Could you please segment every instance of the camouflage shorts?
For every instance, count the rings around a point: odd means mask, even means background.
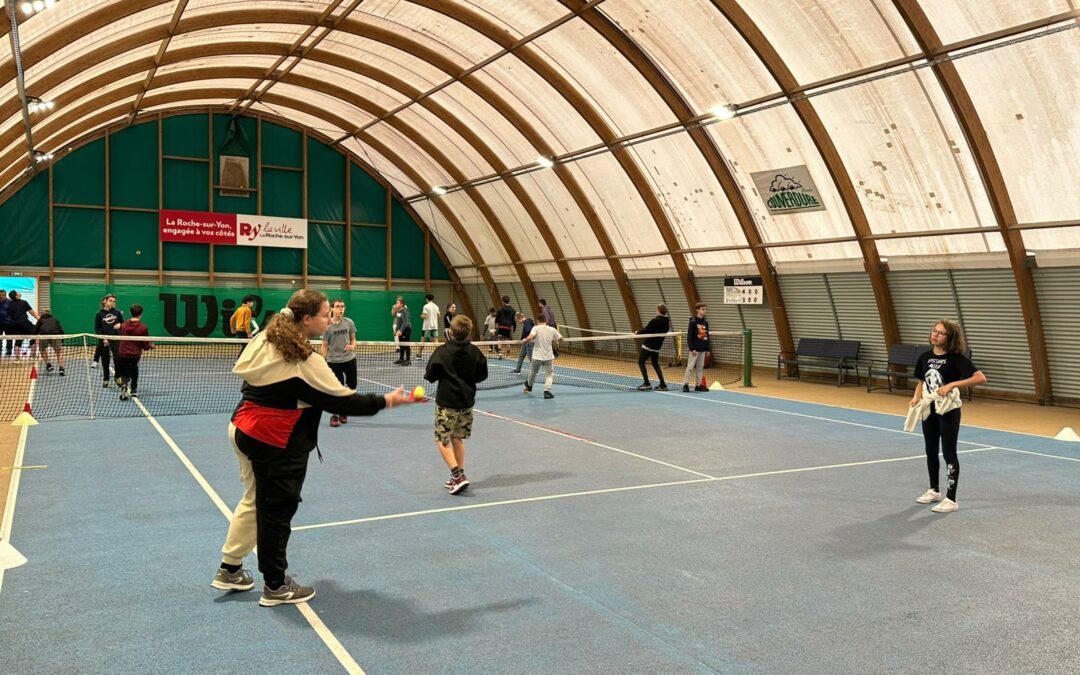
[[[435,437],[437,442],[444,445],[449,445],[452,439],[468,439],[471,435],[473,420],[473,408],[455,409],[436,406],[435,411]]]

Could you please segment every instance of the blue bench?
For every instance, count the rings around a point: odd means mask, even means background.
[[[860,341],[826,338],[808,338],[800,338],[794,353],[781,351],[777,358],[777,379],[783,379],[785,366],[795,366],[795,377],[801,379],[800,366],[833,370],[837,371],[837,386],[845,384],[848,371],[854,370],[857,384],[861,384],[859,373],[858,356],[861,345]]]

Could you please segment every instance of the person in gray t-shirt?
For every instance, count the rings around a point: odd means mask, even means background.
[[[356,328],[354,322],[345,316],[345,302],[340,299],[334,299],[331,303],[331,318],[322,342],[321,353],[336,376],[349,388],[355,390],[357,386],[357,370],[355,349],[356,345]],[[332,415],[330,421],[332,428],[348,422],[347,416]]]

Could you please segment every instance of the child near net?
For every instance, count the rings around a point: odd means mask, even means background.
[[[552,387],[554,375],[555,343],[562,339],[562,335],[554,328],[548,325],[546,317],[542,314],[536,317],[536,323],[529,336],[525,338],[524,344],[535,342],[531,360],[530,371],[524,389],[525,393],[531,393],[534,383],[542,367],[545,371],[544,399],[553,399]]]
[[[131,397],[138,397],[137,393],[139,381],[139,364],[143,351],[154,348],[153,342],[141,340],[120,340],[116,360],[116,371],[120,381],[120,400],[127,400]],[[140,320],[144,310],[140,304],[132,304],[129,310],[130,318],[120,326],[119,335],[126,338],[137,337],[149,337],[148,327]]]

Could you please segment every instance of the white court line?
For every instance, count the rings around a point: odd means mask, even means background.
[[[634,457],[708,479],[715,478],[710,475],[690,469],[604,444],[579,436],[547,428],[480,409],[474,408],[474,412],[523,426],[574,440],[600,448]],[[388,384],[364,378],[358,378],[358,380],[378,385],[390,389],[397,389]]]
[[[21,477],[23,471],[12,471],[7,498],[2,519],[0,519],[0,540],[6,540],[10,543],[10,538],[17,495]],[[23,466],[25,450],[29,427],[24,425],[21,429],[12,466],[19,467]],[[31,379],[27,400],[27,403],[32,405],[37,382],[37,379]],[[0,569],[0,590],[2,590],[2,584],[4,576],[4,570]]]
[[[677,485],[683,485],[715,481],[714,477],[695,479],[591,490],[498,501],[399,513],[293,527],[292,531],[319,529],[336,526],[366,523],[428,515],[485,508],[515,504],[553,500],[574,497],[639,490]]]
[[[925,454],[909,456],[805,467],[714,477],[692,479],[563,493],[516,499],[389,514],[292,527],[293,531],[311,530],[348,525],[352,525],[472,510],[511,505],[556,500],[570,498],[704,483],[728,481],[759,477],[798,473],[925,459]],[[1000,449],[995,445],[959,451],[958,455]]]
[[[657,393],[717,404],[744,408],[829,422],[915,436],[922,436],[917,432],[909,432],[892,428],[854,422],[832,418],[739,403],[673,392],[657,392]],[[993,448],[1011,452],[1079,462],[1080,459],[1051,454],[1017,449],[1004,446],[997,445]],[[957,440],[960,444],[981,446],[986,444],[971,441]],[[993,431],[998,431],[1004,433],[1020,433],[982,427],[973,427]],[[805,403],[809,405],[821,405],[798,401],[791,401],[795,403]],[[1035,436],[1039,438],[1050,438],[1043,436]],[[873,413],[877,411],[863,411],[859,411]]]
[[[7,540],[10,544],[10,537],[16,500],[22,471],[12,471],[7,498],[2,520],[0,520],[0,540]],[[14,466],[21,466],[23,460],[29,427],[22,427],[16,449],[14,461]],[[4,570],[0,568],[0,590],[1,592],[4,576]]]
[[[227,520],[231,520],[233,513],[171,437],[136,397],[134,402],[185,467],[203,489]],[[363,675],[364,671],[306,602],[296,605],[309,624],[347,672],[353,675]]]
[[[582,437],[537,425],[479,409],[473,409],[479,413],[491,417],[548,433],[579,441],[586,444],[658,464],[708,479],[714,479],[714,476],[632,452],[604,444]]]

